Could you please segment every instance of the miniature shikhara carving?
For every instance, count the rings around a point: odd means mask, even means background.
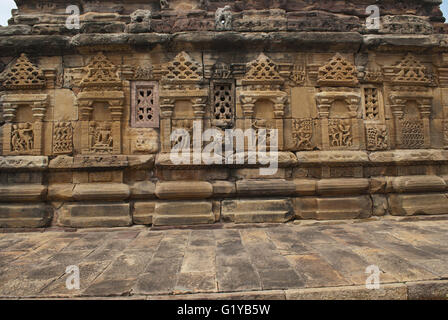
[[[319,68],[318,73],[318,78],[317,82],[319,85],[332,86],[354,86],[358,84],[357,71],[355,66],[351,63],[345,59],[339,54],[336,54],[327,64]]]
[[[53,134],[54,138],[53,145],[53,154],[67,154],[73,152],[73,128],[70,122],[59,122],[54,124],[54,130]]]
[[[164,79],[173,81],[180,80],[191,80],[196,81],[202,79],[202,66],[191,58],[186,52],[182,52],[176,56],[173,61],[169,62],[164,68],[165,73]]]
[[[395,67],[397,71],[396,76],[391,80],[395,83],[410,84],[430,84],[431,81],[427,74],[427,68],[418,61],[414,55],[408,53]]]
[[[277,81],[284,81],[284,80],[278,71],[277,65],[268,57],[265,54],[261,53],[256,60],[248,63],[246,67],[247,70],[244,79],[246,81],[273,81],[274,84]]]
[[[118,67],[111,62],[101,51],[95,56],[93,57],[87,66],[83,68],[85,74],[80,83],[80,87],[89,89],[94,90],[98,88],[110,88],[121,87],[122,83],[118,75]]]
[[[3,85],[6,89],[14,90],[15,89],[41,89],[45,87],[46,83],[43,71],[31,63],[25,54],[21,54],[13,66],[8,71],[5,76],[6,79],[4,80]]]

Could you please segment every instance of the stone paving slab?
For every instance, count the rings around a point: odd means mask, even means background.
[[[154,229],[142,227],[107,229],[83,229],[67,232],[52,229],[33,232],[0,233],[0,298],[101,298],[160,299],[426,299],[448,299],[448,218],[384,219],[359,223],[294,223],[274,225],[223,225],[211,228]],[[365,285],[367,277],[366,268],[375,264],[380,270],[380,290],[368,290]],[[66,288],[66,280],[71,275],[64,272],[71,265],[79,266],[81,288],[70,290]]]

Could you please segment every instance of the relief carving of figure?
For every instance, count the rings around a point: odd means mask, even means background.
[[[310,119],[301,120],[297,119],[294,119],[293,122],[292,134],[295,145],[298,150],[312,150],[312,146],[313,126],[313,121]]]
[[[32,151],[34,146],[34,135],[32,125],[31,123],[20,123],[22,124],[13,125],[11,135],[11,151],[16,152],[25,152]]]
[[[112,152],[113,148],[113,139],[111,129],[111,124],[103,124],[97,125],[94,121],[90,126],[91,151],[102,153],[108,153]]]
[[[353,144],[353,138],[350,124],[345,123],[341,121],[333,120],[329,125],[329,129],[330,147],[351,147]]]

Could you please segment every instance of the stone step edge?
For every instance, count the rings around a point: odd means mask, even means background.
[[[69,300],[88,299],[123,300],[121,299],[144,300],[323,300],[354,300],[358,299],[383,300],[419,300],[442,299],[448,299],[448,280],[444,279],[438,280],[429,280],[389,283],[381,286],[379,290],[372,289],[368,289],[363,285],[323,287],[288,289],[264,290],[245,291],[202,293],[156,294],[141,294],[137,293],[126,296],[113,295],[105,296],[86,296],[82,292],[76,295],[52,294],[54,295],[20,297],[14,296],[0,296],[0,300],[15,299],[26,299],[30,300],[49,299],[64,299]]]

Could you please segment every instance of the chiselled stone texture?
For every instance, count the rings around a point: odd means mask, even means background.
[[[360,219],[393,215],[445,214],[448,175],[448,31],[437,0],[377,1],[381,17],[378,29],[372,29],[367,20],[366,3],[359,0],[323,1],[281,1],[143,0],[47,1],[20,0],[7,27],[0,27],[0,193],[1,225],[7,227],[44,226],[93,227],[100,226],[212,224],[218,222],[284,222],[294,219]],[[79,5],[79,28],[67,28],[67,5]]]

